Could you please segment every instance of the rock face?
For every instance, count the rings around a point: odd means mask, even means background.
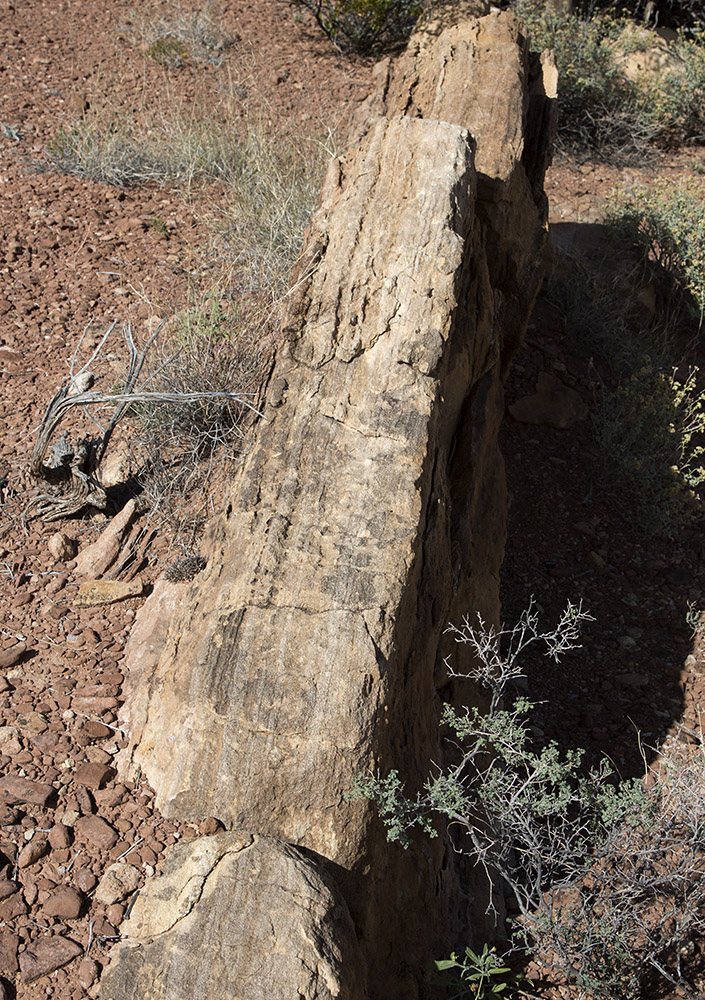
[[[175,848],[167,860],[163,874],[147,892],[139,893],[125,929],[129,938],[117,947],[107,974],[101,979],[101,995],[139,1000],[168,997],[172,1000],[192,1000],[196,997],[251,1000],[270,1000],[277,996],[315,1000],[362,1000],[366,996],[364,967],[351,917],[344,903],[338,902],[318,867],[291,848],[266,838],[223,833]],[[193,961],[195,951],[204,961]]]
[[[517,20],[505,13],[457,24],[425,27],[396,66],[383,65],[355,146],[330,166],[284,326],[285,337],[266,387],[264,413],[234,484],[226,514],[211,528],[208,566],[184,592],[165,638],[151,641],[148,657],[133,646],[126,724],[131,734],[130,760],[147,774],[164,814],[199,820],[212,815],[233,830],[249,831],[306,848],[328,871],[326,912],[350,910],[358,951],[368,966],[368,993],[357,976],[353,985],[305,985],[302,996],[420,997],[426,965],[472,935],[485,904],[459,883],[452,849],[442,839],[420,841],[409,854],[387,844],[370,804],[345,799],[357,772],[396,765],[412,788],[442,755],[437,728],[441,698],[456,697],[442,664],[450,650],[442,635],[447,622],[476,609],[490,622],[498,617],[498,580],[505,536],[506,494],[497,434],[503,412],[502,373],[520,340],[542,276],[546,233],[541,186],[551,128],[550,104],[540,63],[531,60]],[[238,879],[215,895],[225,898],[214,951],[200,946],[200,901],[180,927],[178,948],[160,930],[160,879],[143,891],[145,915],[127,928],[134,940],[117,951],[101,993],[104,998],[256,997],[261,993],[223,985],[221,937],[228,933],[227,956],[243,951],[242,976],[271,946],[248,937],[249,919],[226,931],[225,913]],[[289,881],[273,903],[267,878],[252,882],[250,910],[280,922],[280,948],[294,964],[267,982],[268,998],[288,998],[312,959],[297,951],[300,901]],[[164,629],[148,599],[141,614],[140,639]],[[314,936],[317,967],[327,968],[323,940]],[[183,994],[182,979],[199,987]]]

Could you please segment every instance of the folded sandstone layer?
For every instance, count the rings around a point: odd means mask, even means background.
[[[231,490],[227,511],[210,532],[207,569],[179,597],[158,587],[144,606],[131,648],[125,724],[131,736],[128,765],[142,767],[165,815],[194,819],[215,816],[232,830],[259,834],[304,849],[311,879],[324,878],[333,908],[351,914],[337,960],[321,953],[318,962],[332,971],[296,994],[292,968],[262,988],[229,980],[220,963],[260,961],[269,946],[246,937],[247,924],[264,928],[268,912],[289,930],[290,961],[311,967],[298,942],[311,935],[280,909],[299,906],[298,892],[272,894],[265,878],[242,911],[232,878],[216,891],[224,906],[211,921],[212,947],[157,916],[169,904],[155,879],[140,895],[143,916],[124,925],[127,941],[116,951],[100,994],[107,1000],[182,1000],[180,980],[199,983],[198,997],[286,1000],[292,996],[419,998],[427,964],[477,928],[487,899],[460,875],[447,836],[417,842],[409,853],[387,843],[370,803],[347,799],[357,773],[396,766],[412,788],[443,755],[437,729],[442,698],[457,697],[444,669],[446,623],[474,610],[496,621],[507,499],[497,435],[503,412],[502,375],[523,334],[544,269],[546,237],[542,183],[551,131],[550,63],[531,60],[520,25],[512,15],[495,13],[449,26],[426,24],[397,65],[384,64],[354,145],[329,167],[285,320],[283,339],[265,388],[263,413]],[[226,928],[228,900],[243,937]],[[208,850],[196,844],[178,855],[188,867],[188,851]]]

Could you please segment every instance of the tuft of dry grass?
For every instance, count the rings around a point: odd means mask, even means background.
[[[189,10],[176,3],[172,3],[167,14],[147,10],[132,11],[131,24],[132,32],[145,48],[148,56],[167,68],[178,69],[188,57],[219,67],[227,50],[235,44],[236,39],[220,27],[214,19],[209,6],[199,10]]]

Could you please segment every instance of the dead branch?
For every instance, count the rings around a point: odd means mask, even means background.
[[[69,377],[50,401],[40,424],[30,463],[30,475],[49,489],[31,501],[24,511],[24,521],[36,518],[49,522],[76,515],[89,506],[103,511],[107,504],[106,492],[100,481],[99,468],[117,424],[135,404],[145,403],[184,404],[204,399],[219,398],[232,399],[261,416],[252,404],[245,398],[246,394],[219,392],[170,393],[140,391],[136,388],[148,351],[164,325],[164,320],[140,351],[136,348],[129,323],[124,325],[123,335],[130,354],[124,392],[107,394],[90,391],[96,378],[90,370],[115,326],[115,321],[107,330],[84,366],[75,372],[77,355],[88,328],[84,331],[72,359]],[[113,404],[114,410],[101,436],[80,438],[75,445],[69,444],[65,431],[55,444],[50,443],[59,426],[73,408]]]

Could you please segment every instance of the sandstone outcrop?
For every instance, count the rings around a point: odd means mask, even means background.
[[[422,29],[398,64],[379,69],[380,87],[348,153],[330,165],[283,326],[285,339],[269,375],[263,411],[223,515],[210,529],[207,567],[183,593],[164,638],[151,640],[147,657],[133,644],[125,724],[131,736],[130,763],[143,769],[165,814],[198,820],[213,815],[232,830],[268,836],[269,855],[296,844],[306,851],[305,881],[325,872],[324,912],[306,903],[318,927],[330,912],[351,914],[345,935],[354,969],[368,967],[347,987],[335,970],[326,994],[318,984],[302,987],[304,996],[418,998],[428,962],[473,933],[485,904],[457,876],[455,857],[445,838],[420,841],[409,854],[387,844],[371,806],[347,798],[357,772],[396,765],[412,787],[442,755],[437,728],[441,699],[456,696],[444,670],[446,624],[473,609],[496,621],[506,513],[504,470],[496,439],[503,412],[502,375],[522,336],[543,273],[546,233],[542,181],[551,129],[549,63],[530,59],[526,41],[514,16],[494,13],[477,20]],[[240,875],[216,894],[222,905],[210,929],[217,946],[202,947],[200,901],[174,934],[154,931],[171,907],[157,879],[140,894],[145,917],[128,922],[128,939],[112,960],[102,998],[256,997],[222,972],[221,941],[243,974],[270,946],[248,936],[247,919],[231,927]],[[298,952],[301,900],[287,881],[275,901],[267,878],[247,882],[254,927],[270,911],[289,963],[267,986],[271,1000],[287,1000],[313,959]],[[141,613],[140,639],[164,628],[149,600]],[[313,937],[316,967],[325,968],[330,949],[320,934]],[[206,848],[196,843],[178,855],[184,866]],[[191,994],[180,993],[182,978],[199,985]]]

